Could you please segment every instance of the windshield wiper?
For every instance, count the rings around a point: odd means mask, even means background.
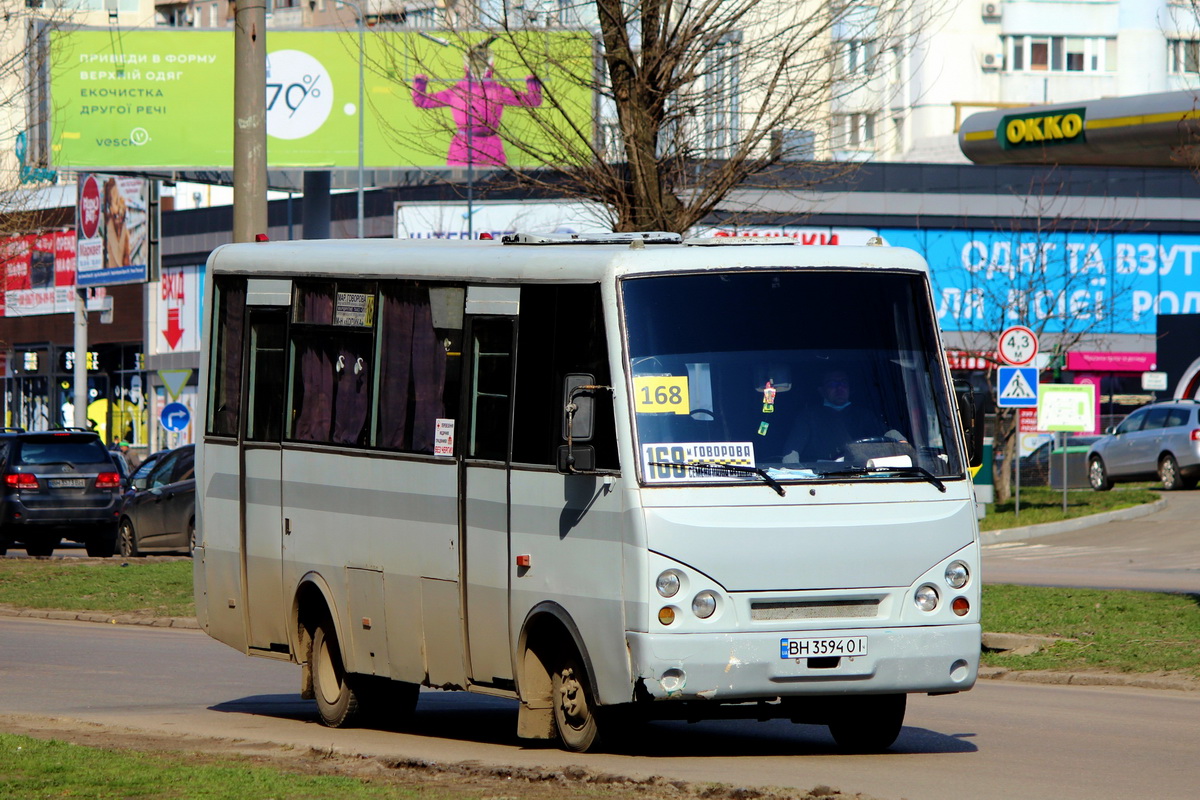
[[[821,477],[886,473],[895,473],[915,475],[925,479],[943,493],[947,491],[945,484],[936,476],[921,466],[879,466],[875,467],[853,466],[830,471],[820,472]]]
[[[732,464],[725,462],[704,462],[692,461],[690,462],[649,462],[648,466],[679,467],[685,467],[700,472],[705,472],[722,476],[728,471],[756,475],[762,478],[766,484],[781,496],[785,496],[786,492],[781,484],[773,478],[763,468]]]

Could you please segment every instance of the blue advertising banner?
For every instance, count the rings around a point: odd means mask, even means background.
[[[1075,331],[1154,334],[1156,314],[1200,313],[1200,236],[1179,234],[1070,232],[1025,232],[971,229],[912,229],[888,228],[878,231],[889,245],[908,247],[923,255],[930,265],[939,322],[946,331],[996,331],[1014,324],[1026,324],[1048,332]]]

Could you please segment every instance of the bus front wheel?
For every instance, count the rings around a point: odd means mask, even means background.
[[[359,698],[351,686],[343,665],[339,646],[332,622],[326,620],[318,626],[314,634],[312,645],[311,665],[314,691],[321,723],[329,727],[348,727],[354,723],[360,712]]]
[[[906,694],[890,695],[866,695],[846,698],[838,704],[833,712],[836,718],[828,723],[829,730],[837,744],[844,750],[857,753],[879,752],[887,749],[896,741],[902,729],[906,708]]]
[[[553,673],[553,708],[558,735],[564,749],[573,752],[587,752],[599,746],[599,728],[596,717],[596,707],[590,697],[585,674],[577,657],[573,656],[564,657]]]

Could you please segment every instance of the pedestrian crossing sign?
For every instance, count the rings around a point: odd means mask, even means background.
[[[1003,366],[998,368],[998,385],[997,404],[1002,407],[1025,407],[1036,408],[1038,397],[1038,370],[1034,367],[1009,367]]]

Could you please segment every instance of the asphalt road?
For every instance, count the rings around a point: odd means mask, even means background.
[[[1072,532],[984,546],[982,568],[985,582],[992,583],[1200,593],[1200,494],[1200,489],[1162,493],[1167,502],[1164,510],[1132,520],[1108,523]]]
[[[423,692],[414,731],[332,730],[315,724],[315,705],[298,697],[298,666],[247,657],[193,631],[0,618],[0,730],[8,713],[46,715],[155,732],[175,732],[445,762],[465,761],[556,769],[571,764],[631,776],[659,775],[687,780],[806,789],[825,784],[890,800],[952,797],[962,800],[1132,800],[1194,800],[1200,780],[1197,744],[1200,739],[1200,693],[1108,687],[1065,687],[983,682],[971,692],[945,697],[912,696],[906,726],[892,753],[869,756],[839,754],[824,728],[773,722],[656,723],[645,744],[610,754],[580,756],[526,744],[515,738],[515,703],[462,693]]]

